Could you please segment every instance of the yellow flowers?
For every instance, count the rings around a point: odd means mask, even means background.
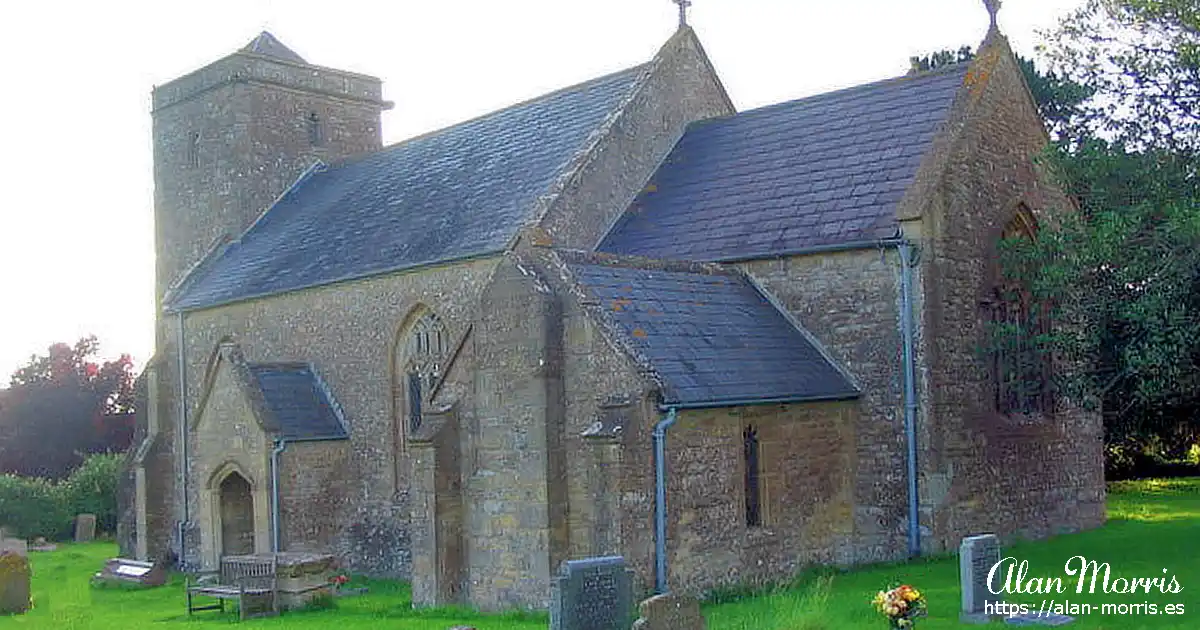
[[[915,618],[925,615],[926,607],[925,601],[920,591],[909,585],[902,585],[887,591],[879,591],[873,599],[872,604],[878,612],[887,617],[891,628],[913,628],[915,624]]]

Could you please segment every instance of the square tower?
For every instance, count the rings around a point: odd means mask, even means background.
[[[245,47],[209,65],[153,90],[153,138],[156,240],[156,296],[158,300],[196,264],[219,238],[238,236],[316,160],[327,162],[381,148],[381,112],[392,106],[381,98],[381,81],[373,77],[310,64],[265,31]]]

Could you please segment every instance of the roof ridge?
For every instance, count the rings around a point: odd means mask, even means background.
[[[935,69],[894,76],[864,84],[854,85],[762,106],[752,109],[741,111],[732,115],[697,121],[691,125],[701,125],[721,122],[734,119],[742,119],[766,112],[802,103],[818,102],[822,100],[855,93],[866,92],[885,87],[896,83],[920,81],[954,73],[964,70],[970,65],[969,61],[959,62]]]
[[[332,161],[326,164],[327,170],[332,170],[368,159],[434,136],[487,119],[496,115],[546,100],[557,95],[616,78],[623,75],[641,71],[652,64],[652,60],[643,63],[560,88],[475,116],[471,118],[421,133],[417,135],[397,141],[373,151],[357,154],[338,160]]]

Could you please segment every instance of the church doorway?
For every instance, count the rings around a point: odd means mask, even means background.
[[[254,510],[251,485],[243,476],[236,472],[232,472],[222,480],[219,490],[219,501],[222,555],[241,555],[255,553]]]

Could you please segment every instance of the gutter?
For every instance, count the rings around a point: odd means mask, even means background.
[[[186,391],[185,330],[184,312],[178,312],[177,317],[178,324],[177,339],[178,404],[178,424],[181,449],[180,467],[181,489],[182,517],[177,527],[179,539],[179,554],[180,564],[185,562],[186,554],[184,533],[189,518],[188,495],[188,433]]]
[[[653,431],[654,456],[655,460],[655,576],[655,594],[664,594],[668,592],[667,582],[666,517],[666,456],[665,447],[666,431],[677,421],[677,411],[675,407],[671,407],[664,418],[656,425]]]
[[[888,238],[848,242],[789,249],[771,253],[767,255],[760,254],[736,256],[712,259],[711,262],[722,263],[729,263],[780,258],[815,254],[865,250],[897,246],[904,242],[903,238],[898,236]]]

